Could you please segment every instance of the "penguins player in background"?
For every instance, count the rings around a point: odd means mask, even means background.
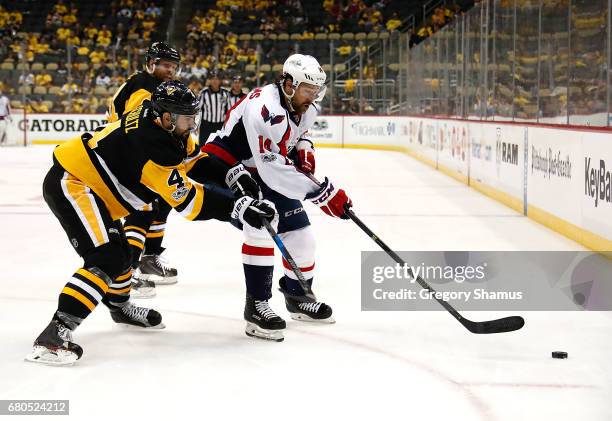
[[[154,200],[150,209],[135,212],[126,217],[124,227],[126,235],[132,251],[134,273],[132,277],[134,298],[149,298],[155,296],[155,284],[172,284],[177,282],[178,271],[162,255],[164,250],[162,246],[167,218],[171,209],[164,200]],[[120,87],[113,97],[108,114],[108,121],[112,123],[142,104],[143,100],[150,99],[152,93],[160,83],[175,79],[180,68],[181,57],[177,49],[162,42],[155,42],[149,48],[146,55],[145,69],[134,74]]]

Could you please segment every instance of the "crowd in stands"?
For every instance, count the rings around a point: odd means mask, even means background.
[[[443,5],[435,8],[433,13],[430,17],[425,19],[425,20],[419,28],[412,31],[410,37],[410,47],[420,43],[421,42],[434,34],[455,19],[456,16],[460,16],[464,14],[464,11],[459,4],[454,4],[449,7]]]
[[[104,110],[111,93],[125,81],[126,76],[141,67],[141,60],[157,28],[163,9],[154,1],[132,0],[117,0],[99,5],[57,0],[48,10],[37,32],[19,33],[23,18],[20,12],[0,8],[0,60],[3,61],[0,74],[5,82],[6,94],[20,102],[23,91],[28,94],[28,101],[21,105],[33,111],[78,112],[100,112]],[[25,70],[20,67],[24,61],[28,64]]]
[[[55,0],[43,8],[40,29],[19,33],[24,18],[19,11],[0,8],[0,35],[5,42],[0,43],[0,76],[10,97],[19,101],[25,91],[29,99],[24,105],[34,111],[49,109],[58,112],[103,112],[113,93],[131,73],[141,69],[145,51],[156,35],[164,10],[165,0],[114,0],[110,2],[72,2],[68,0]],[[406,4],[401,0],[203,0],[192,6],[196,8],[186,27],[185,42],[180,49],[183,57],[181,77],[196,93],[204,87],[209,69],[222,71],[228,81],[236,74],[242,75],[246,87],[267,83],[277,77],[286,56],[296,51],[317,56],[329,72],[330,62],[341,63],[366,48],[365,40],[374,40],[401,30],[405,26]],[[360,104],[354,99],[357,74],[346,74],[346,94],[341,109],[350,114],[351,109],[370,110],[368,104]],[[431,19],[431,33],[446,24],[455,12],[449,9],[437,9]],[[381,76],[377,66],[367,61],[363,73],[364,80],[371,81]],[[19,67],[25,60],[28,64],[25,70]],[[329,49],[333,39],[333,50]]]

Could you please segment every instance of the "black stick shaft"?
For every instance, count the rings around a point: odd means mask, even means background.
[[[347,207],[345,210],[348,217],[358,226],[378,245],[394,260],[404,267],[406,264],[401,257],[390,248],[357,217],[352,210]],[[463,323],[464,317],[451,305],[447,302],[437,297],[436,291],[425,281],[419,276],[415,277],[410,267],[406,267],[410,276],[423,288],[433,293],[434,299],[455,317],[459,321]]]
[[[508,332],[514,331],[522,328],[525,322],[523,318],[519,316],[512,316],[494,320],[479,322],[472,321],[462,316],[452,305],[438,297],[435,290],[425,281],[419,276],[415,277],[413,271],[408,267],[409,274],[421,287],[431,292],[435,300],[468,330],[473,333],[480,334],[484,334]],[[347,216],[394,260],[402,266],[406,266],[405,262],[357,217],[347,204],[345,210]],[[320,186],[320,182],[311,174],[305,173],[313,182]]]

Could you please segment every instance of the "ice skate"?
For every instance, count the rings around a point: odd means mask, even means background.
[[[164,329],[165,326],[162,322],[162,317],[160,313],[152,309],[136,306],[129,301],[120,306],[110,305],[109,308],[112,319],[119,324],[130,326],[135,326],[150,329]]]
[[[25,357],[25,361],[49,365],[60,366],[67,366],[72,365],[83,355],[83,349],[77,344],[72,341],[72,331],[62,323],[56,320],[52,320],[35,341],[32,352]]]
[[[177,269],[171,266],[167,259],[160,255],[153,254],[149,255],[143,255],[138,268],[134,271],[133,278],[140,280],[150,281],[157,285],[168,285],[177,283]]]
[[[133,275],[132,278],[132,284],[130,294],[131,298],[139,299],[143,299],[152,298],[156,296],[156,289],[155,284],[153,281],[138,279]]]
[[[329,324],[335,323],[335,320],[332,315],[333,312],[330,306],[322,302],[317,301],[315,296],[310,288],[304,295],[292,295],[286,288],[285,279],[281,277],[279,290],[284,294],[286,307],[290,314],[290,316],[293,320]]]
[[[247,323],[245,333],[249,336],[279,342],[283,341],[284,338],[282,330],[286,328],[286,324],[284,320],[274,313],[267,300],[256,300],[247,294],[245,306],[244,317]]]

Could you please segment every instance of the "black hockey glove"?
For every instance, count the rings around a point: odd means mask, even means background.
[[[229,169],[226,175],[225,180],[227,185],[238,197],[247,196],[257,199],[262,199],[262,194],[258,184],[251,176],[249,172],[245,169],[243,165],[239,163]]]
[[[272,223],[276,215],[276,210],[273,203],[266,200],[256,200],[248,196],[241,196],[235,203],[231,215],[232,218],[237,219],[242,223],[258,229],[263,227],[262,217]]]

